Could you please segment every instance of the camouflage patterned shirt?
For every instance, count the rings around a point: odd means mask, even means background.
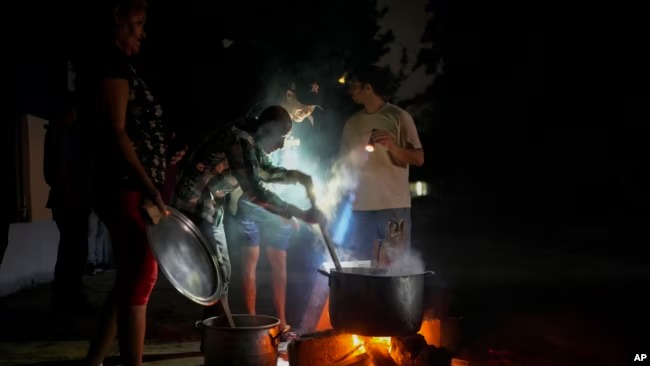
[[[234,126],[229,126],[208,137],[188,158],[183,168],[171,202],[173,207],[203,218],[210,222],[219,222],[219,216],[223,214],[223,208],[227,194],[241,186],[244,197],[270,211],[287,218],[291,217],[291,206],[265,187],[265,183],[290,182],[287,169],[273,166],[269,157],[255,142],[254,138],[248,133]]]

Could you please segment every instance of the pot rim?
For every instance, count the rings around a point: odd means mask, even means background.
[[[216,316],[205,319],[197,322],[197,326],[198,324],[206,329],[211,329],[227,331],[259,330],[271,329],[271,328],[279,326],[280,322],[280,319],[276,317],[263,315],[237,314],[230,315],[234,318],[242,318],[247,317],[262,318],[267,319],[274,322],[271,324],[254,326],[250,326],[242,327],[238,326],[234,328],[232,328],[226,325],[224,326],[216,326],[207,324],[206,322],[212,319],[221,318],[224,316]]]

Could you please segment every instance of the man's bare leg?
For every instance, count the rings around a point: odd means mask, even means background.
[[[250,315],[256,315],[256,270],[260,251],[259,246],[253,246],[251,247],[246,247],[243,252],[242,259],[243,263],[242,274],[242,284],[246,309]]]
[[[280,329],[284,329],[287,324],[285,309],[286,301],[287,274],[286,265],[287,251],[270,247],[267,247],[266,249],[269,262],[271,266],[274,303],[280,322]]]

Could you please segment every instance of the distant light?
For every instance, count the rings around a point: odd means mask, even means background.
[[[339,83],[341,84],[345,84],[346,80],[346,74],[343,74],[338,80]]]
[[[284,144],[284,148],[287,149],[295,147],[300,147],[301,143],[300,139],[299,139],[292,136],[285,139]]]
[[[368,144],[365,146],[365,150],[368,152],[373,152],[375,149],[373,144]]]
[[[233,40],[227,39],[223,39],[222,42],[223,47],[225,48],[229,48],[234,42]]]
[[[421,181],[417,181],[415,182],[411,182],[410,184],[410,188],[411,196],[414,197],[428,196],[430,193],[430,184],[426,182]]]

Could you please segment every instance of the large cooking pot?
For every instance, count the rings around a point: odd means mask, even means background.
[[[329,301],[329,313],[330,321],[334,329],[341,330],[347,333],[366,336],[402,336],[416,334],[420,329],[423,321],[424,305],[423,293],[425,276],[434,275],[432,271],[416,273],[405,273],[393,274],[382,268],[344,268],[340,272],[332,269],[329,273],[323,270],[317,270],[322,274],[329,277],[330,296]]]
[[[277,346],[279,341],[279,319],[271,316],[239,314],[232,314],[236,328],[229,327],[226,317],[213,317],[196,323],[196,326],[204,332],[204,366],[276,366],[278,358]]]

